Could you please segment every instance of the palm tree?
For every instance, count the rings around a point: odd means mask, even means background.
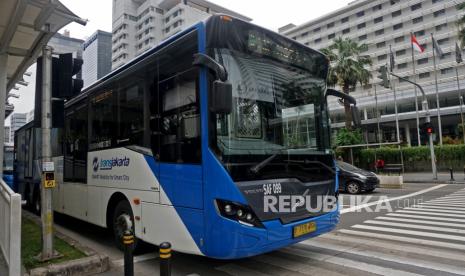
[[[366,67],[371,65],[372,61],[369,56],[360,54],[367,50],[368,46],[364,44],[359,45],[356,41],[346,38],[344,39],[340,37],[335,39],[333,44],[327,48],[321,50],[329,59],[331,63],[328,80],[328,84],[331,86],[339,85],[342,89],[344,93],[349,94],[350,88],[355,88],[357,84],[367,85],[371,77],[371,73]],[[351,124],[352,118],[349,102],[344,102],[346,120],[345,124],[347,129],[351,129]]]
[[[460,42],[462,49],[465,45],[465,27],[464,29],[465,21],[465,15],[464,15],[456,22],[458,26],[459,30],[458,31],[458,39]],[[465,8],[465,3],[462,3],[457,5],[457,9],[460,10],[464,10]]]

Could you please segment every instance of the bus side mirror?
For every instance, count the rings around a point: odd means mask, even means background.
[[[325,97],[332,96],[340,98],[342,100],[349,102],[351,109],[352,120],[354,124],[355,127],[358,128],[362,126],[360,114],[359,110],[356,105],[356,99],[351,96],[343,92],[332,89],[327,89],[327,91]]]
[[[209,108],[211,112],[218,114],[230,114],[232,111],[232,84],[224,82],[217,80],[213,82],[213,83],[210,95],[209,96],[210,101],[209,102]]]
[[[358,128],[360,128],[362,125],[360,114],[358,107],[354,105],[352,105],[351,108],[352,119],[355,127]]]
[[[214,75],[216,79],[213,83],[211,91],[209,95],[209,108],[211,112],[218,114],[230,114],[232,111],[232,85],[226,82],[228,77],[228,73],[225,67],[209,56],[205,54],[200,53],[196,53],[194,56],[193,66],[202,66],[208,68]]]

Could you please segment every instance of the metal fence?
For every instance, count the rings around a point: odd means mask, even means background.
[[[0,248],[7,265],[8,266],[9,276],[19,276],[21,273],[21,256],[20,252],[21,246],[21,196],[18,194],[13,192],[10,187],[6,185],[4,181],[0,179]]]

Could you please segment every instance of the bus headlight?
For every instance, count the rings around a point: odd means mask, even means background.
[[[240,223],[248,226],[264,228],[263,224],[262,224],[258,218],[248,205],[246,206],[241,204],[223,200],[216,200],[217,209],[221,216],[234,220]]]

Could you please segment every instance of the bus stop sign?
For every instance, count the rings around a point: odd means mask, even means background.
[[[55,188],[56,185],[54,172],[45,172],[43,177],[44,181],[43,186],[44,184],[44,188]]]

